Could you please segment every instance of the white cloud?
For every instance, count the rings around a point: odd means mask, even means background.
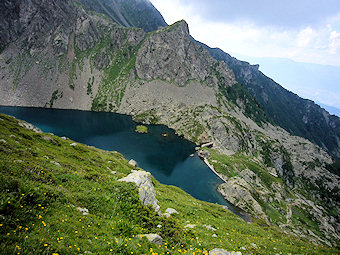
[[[315,34],[314,30],[310,27],[307,27],[299,32],[297,42],[298,47],[304,47],[308,46],[315,35]]]
[[[335,54],[337,54],[337,50],[340,49],[340,33],[336,32],[338,31],[333,31],[330,33],[329,42],[329,52],[334,55]]]

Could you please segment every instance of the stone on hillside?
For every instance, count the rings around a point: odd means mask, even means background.
[[[159,211],[160,207],[158,204],[158,199],[157,201],[156,196],[150,173],[145,171],[137,171],[133,170],[131,174],[130,174],[124,178],[123,178],[118,181],[128,182],[132,182],[136,184],[139,189],[139,196],[141,201],[146,205],[151,205],[156,210],[154,211]]]
[[[171,208],[167,208],[164,214],[163,215],[169,218],[171,215],[172,214],[179,214],[175,209]]]
[[[209,250],[209,255],[242,255],[242,253],[240,252],[230,252],[220,248],[216,248],[214,249],[210,251]]]
[[[73,143],[71,144],[69,145],[71,146],[77,146],[77,143]]]
[[[1,144],[2,143],[6,143],[6,140],[2,139],[0,139]]]
[[[128,162],[131,166],[136,167],[138,167],[138,165],[136,161],[132,159]]]
[[[77,207],[78,212],[79,211],[84,215],[88,215],[89,213],[88,209],[86,208]]]
[[[60,146],[59,142],[52,138],[47,136],[43,136],[43,139],[50,142],[51,143],[55,145],[56,145]]]
[[[218,230],[210,225],[207,225],[205,224],[202,226],[209,230],[215,231]]]
[[[216,238],[218,236],[216,234],[212,234],[212,237]]]
[[[38,128],[31,124],[24,121],[20,121],[22,120],[18,121],[18,125],[25,128],[29,130],[31,130],[36,133],[42,133],[42,131]]]
[[[194,224],[186,224],[188,225],[184,226],[184,228],[188,228],[192,229],[197,226]]]
[[[145,234],[141,235],[136,236],[139,238],[146,237],[149,241],[150,243],[158,245],[161,245],[163,240],[162,237],[157,234]]]
[[[55,165],[59,167],[61,166],[58,162],[54,161],[50,161],[50,163]]]

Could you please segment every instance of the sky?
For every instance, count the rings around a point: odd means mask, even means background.
[[[204,43],[211,47],[217,47],[242,60],[250,61],[259,58],[280,58],[289,59],[297,62],[312,63],[324,65],[340,66],[340,0],[208,0],[150,0],[161,13],[169,25],[184,18],[189,25],[190,33],[195,39]],[[340,107],[340,81],[338,81],[338,95],[328,100],[323,98],[323,104]],[[310,98],[316,101],[321,101],[317,98]],[[335,91],[328,91],[323,88],[326,93]]]
[[[340,66],[340,0],[334,0],[218,0],[150,0],[161,13],[169,25],[183,18],[188,22],[191,34],[194,38],[207,44],[211,47],[218,47],[231,53],[255,57],[275,57],[286,58],[301,62],[335,65]]]

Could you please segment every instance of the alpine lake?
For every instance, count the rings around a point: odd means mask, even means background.
[[[137,162],[139,167],[149,172],[160,182],[164,184],[177,186],[185,191],[197,199],[213,203],[224,205],[235,214],[248,221],[250,216],[242,212],[226,201],[217,190],[217,186],[224,182],[208,168],[209,167],[199,158],[195,152],[195,144],[175,134],[174,130],[170,129],[163,125],[145,125],[148,129],[148,133],[140,133],[136,132],[137,123],[132,120],[131,116],[124,115],[113,113],[95,112],[74,110],[65,110],[44,108],[14,107],[0,106],[0,112],[28,122],[40,128],[43,132],[52,133],[60,137],[65,136],[77,142],[96,147],[105,150],[112,151],[116,151],[124,155],[127,160],[133,159]]]

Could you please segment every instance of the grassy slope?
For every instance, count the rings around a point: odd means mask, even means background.
[[[83,254],[89,251],[93,254],[150,254],[154,253],[163,254],[200,254],[217,246],[232,251],[245,247],[247,253],[264,254],[282,252],[317,254],[337,253],[340,251],[323,247],[318,247],[283,233],[275,227],[262,227],[256,223],[246,223],[230,212],[225,210],[220,206],[196,200],[178,188],[160,184],[154,180],[158,200],[163,212],[168,207],[175,208],[180,214],[169,219],[159,216],[139,201],[137,190],[131,183],[122,183],[117,180],[128,174],[132,168],[120,153],[104,151],[83,145],[69,146],[74,142],[48,134],[39,134],[19,126],[14,118],[0,115],[0,239],[0,254]],[[165,240],[161,246],[152,245],[145,240],[137,239],[136,234],[159,233]],[[217,237],[212,237],[213,232],[204,228],[203,223],[217,228]],[[89,215],[84,216],[76,209],[78,206],[89,209]],[[191,230],[186,230],[182,227],[189,222],[198,226]],[[58,162],[60,166],[50,162]],[[250,244],[255,242],[256,248]],[[160,224],[161,228],[156,227]]]

